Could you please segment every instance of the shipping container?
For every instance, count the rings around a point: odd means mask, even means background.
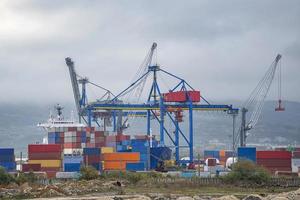
[[[9,172],[17,170],[16,169],[16,162],[0,162],[0,166],[4,168],[5,170]]]
[[[36,172],[41,171],[41,164],[22,164],[22,171],[25,172],[29,172],[31,171]]]
[[[83,163],[83,156],[79,155],[77,156],[64,156],[64,161],[63,159],[64,163]]]
[[[256,162],[256,148],[254,147],[239,147],[238,150],[238,159],[241,160],[250,160],[254,162]]]
[[[12,155],[10,156],[14,155],[14,149],[12,148],[0,148],[0,155],[5,155],[3,156]]]
[[[189,99],[193,102],[200,102],[200,91],[178,91],[174,92],[164,93],[163,96],[165,102],[185,102],[189,101]]]
[[[56,178],[59,179],[79,179],[81,175],[79,174],[81,173],[75,172],[57,172],[56,174]]]
[[[44,152],[42,153],[31,153],[28,155],[28,159],[31,160],[58,160],[62,159],[62,153],[60,152]]]
[[[64,163],[64,171],[67,172],[79,172],[82,165],[81,163]]]
[[[29,145],[28,146],[28,152],[29,154],[34,153],[51,152],[62,152],[62,146],[59,144],[31,144]]]
[[[140,153],[136,152],[120,152],[118,153],[106,153],[102,154],[102,156],[104,161],[139,161],[140,159]]]
[[[61,160],[29,160],[28,163],[31,164],[41,164],[42,169],[44,167],[61,167]]]
[[[101,154],[106,153],[113,153],[114,152],[114,148],[110,147],[101,147]]]
[[[145,169],[145,163],[143,162],[140,162],[136,163],[126,163],[126,170],[129,171],[144,171]]]
[[[292,157],[292,156],[291,152],[285,151],[258,151],[257,150],[256,155],[258,159],[262,158],[266,158],[271,159],[271,158],[280,159],[291,159]]]
[[[127,161],[104,161],[104,170],[126,170],[126,165]]]
[[[83,150],[83,154],[86,155],[100,155],[100,148],[84,148]]]

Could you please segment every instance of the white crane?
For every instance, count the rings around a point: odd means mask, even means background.
[[[274,79],[275,73],[279,65],[278,64],[282,56],[278,54],[266,73],[252,92],[247,100],[243,105],[241,111],[242,117],[241,121],[241,125],[238,132],[239,133],[240,141],[240,146],[246,146],[246,139],[249,134],[248,130],[249,131],[254,128],[258,121],[261,115],[265,100],[268,93],[270,89],[270,87]],[[284,111],[284,109],[281,104],[281,71],[279,71],[279,83],[278,87],[279,97],[278,103],[279,101],[279,106],[274,110],[277,111]],[[248,122],[246,122],[246,113],[251,110],[251,115]]]

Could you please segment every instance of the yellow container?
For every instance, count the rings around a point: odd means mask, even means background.
[[[113,153],[114,152],[114,148],[112,147],[102,147],[101,149],[101,153]]]
[[[61,160],[29,160],[28,163],[31,164],[41,164],[41,167],[61,167]]]

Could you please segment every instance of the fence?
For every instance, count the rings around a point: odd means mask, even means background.
[[[158,179],[153,179],[149,180],[151,183],[156,184],[178,184],[188,186],[215,186],[223,184],[226,184],[222,179],[218,178],[156,178]],[[269,182],[265,185],[267,186],[271,186],[288,187],[300,187],[300,178],[271,178]]]

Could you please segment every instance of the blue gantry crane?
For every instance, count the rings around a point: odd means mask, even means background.
[[[80,95],[75,82],[79,81],[74,76],[75,73],[74,66],[72,70],[73,63],[70,58],[66,58],[66,62],[69,67],[75,100],[80,118],[86,119],[88,126],[93,126],[93,122],[99,125],[98,120],[102,120],[98,117],[106,113],[110,113],[109,117],[111,117],[113,122],[113,130],[121,134],[123,129],[122,121],[122,117],[127,116],[133,113],[144,113],[147,119],[146,134],[150,136],[151,132],[151,119],[155,119],[159,124],[159,146],[165,146],[165,137],[169,138],[175,150],[175,155],[177,163],[183,162],[188,163],[193,162],[193,153],[194,143],[193,138],[194,134],[193,119],[193,111],[220,111],[235,115],[238,113],[238,109],[231,106],[233,105],[218,105],[210,104],[200,93],[200,91],[196,90],[186,81],[182,78],[167,71],[157,64],[153,62],[153,56],[155,55],[157,44],[153,43],[150,50],[143,63],[140,67],[135,78],[130,85],[118,94],[104,101],[87,102],[83,99],[87,99],[85,89],[82,89],[82,94]],[[168,91],[163,92],[158,79],[158,73],[161,73],[176,80],[174,87]],[[144,89],[146,81],[149,77],[152,77],[150,91],[147,92],[146,101],[142,102],[140,101],[142,93]],[[183,120],[183,111],[188,112],[188,132],[185,134],[180,124]],[[189,154],[189,160],[180,161],[180,148],[188,148]],[[169,132],[164,124],[167,117],[174,127],[174,133]],[[121,99],[131,94],[134,98],[131,102],[127,102]],[[187,145],[185,146],[180,146],[180,135]],[[89,81],[85,79],[80,83],[85,83]],[[110,91],[104,88],[108,92],[112,94]],[[204,102],[203,104],[199,102]]]

